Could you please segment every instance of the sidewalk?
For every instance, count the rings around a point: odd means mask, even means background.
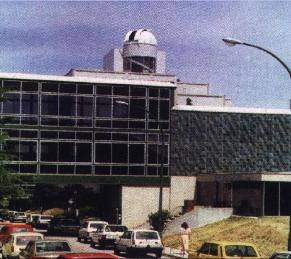
[[[183,252],[181,250],[169,247],[164,247],[163,254],[171,257],[178,258],[188,258],[188,254],[183,255]]]

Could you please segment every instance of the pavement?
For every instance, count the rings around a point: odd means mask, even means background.
[[[164,247],[163,253],[164,255],[176,258],[188,258],[188,254],[183,254],[182,250],[169,247]]]

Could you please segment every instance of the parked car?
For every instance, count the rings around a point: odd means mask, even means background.
[[[135,229],[137,230],[131,230],[125,231],[123,235],[117,240],[116,240],[114,248],[114,253],[118,255],[122,252],[126,252],[130,255],[136,255],[134,254],[143,255],[149,253],[154,253],[156,256],[156,258],[160,258],[162,256],[163,246],[158,232],[153,230]]]
[[[22,223],[26,223],[26,214],[23,212],[16,212],[13,217],[12,220],[13,222]]]
[[[97,244],[102,248],[106,247],[107,246],[113,246],[116,240],[120,238],[123,234],[124,232],[128,230],[129,229],[125,226],[123,225],[119,225],[107,224],[109,225],[104,225],[97,229],[97,231],[92,233],[92,237],[91,246],[93,247]]]
[[[97,253],[70,253],[61,255],[56,259],[95,259],[99,258],[108,259],[118,259],[118,257],[112,254],[108,253],[99,252]]]
[[[19,259],[45,259],[50,258],[48,259],[56,258],[63,254],[71,252],[71,248],[69,244],[66,240],[32,240],[27,244],[26,248],[21,251],[19,255]]]
[[[279,251],[281,252],[277,252],[273,253],[273,255],[268,259],[291,259],[291,251]]]
[[[92,233],[96,231],[98,228],[103,226],[109,223],[105,221],[85,221],[82,225],[78,232],[78,240],[80,243],[83,239],[86,242],[90,241],[92,237]]]
[[[55,219],[51,220],[49,231],[56,234],[65,234],[77,236],[80,228],[80,223],[78,219],[73,218],[53,218]]]
[[[41,229],[48,230],[50,226],[51,221],[53,218],[53,216],[51,215],[40,215],[34,218],[36,219],[32,222],[33,227],[37,229]]]
[[[25,248],[29,241],[34,240],[41,240],[44,238],[43,234],[34,232],[18,232],[20,233],[15,233],[10,235],[6,243],[3,244],[2,249],[2,258],[4,259],[8,259],[18,257],[20,250]]]
[[[197,252],[197,256],[199,257],[206,258],[231,258],[235,257],[246,258],[250,259],[253,258],[260,258],[260,256],[255,246],[251,244],[247,243],[237,242],[218,242],[215,241],[211,242],[205,242]]]
[[[0,230],[0,246],[1,248],[3,243],[4,244],[8,239],[11,234],[21,232],[34,232],[33,228],[31,225],[25,224],[15,223],[11,223],[6,225]]]
[[[37,214],[31,213],[33,214],[27,214],[26,219],[26,223],[28,224],[32,224],[32,223],[37,221],[41,214]]]

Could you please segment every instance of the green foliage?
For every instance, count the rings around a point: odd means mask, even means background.
[[[149,214],[149,221],[152,227],[156,230],[162,232],[165,228],[166,224],[171,217],[172,217],[169,211],[167,210],[162,210],[161,217],[161,226],[159,223],[159,212],[157,212]]]
[[[4,130],[4,126],[7,121],[3,119],[0,119],[0,126],[2,129],[0,132],[0,204],[2,208],[8,208],[11,200],[15,200],[20,199],[27,196],[25,189],[21,186],[26,183],[21,179],[19,175],[18,175],[7,167],[8,162],[13,157],[7,153],[6,146],[6,142],[9,138],[8,134]],[[0,88],[0,102],[6,101],[3,93],[9,91],[6,89]]]

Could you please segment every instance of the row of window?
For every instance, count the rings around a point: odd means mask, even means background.
[[[46,139],[52,139],[56,140],[61,139],[82,140],[86,140],[93,141],[93,133],[85,131],[54,131],[40,130],[42,131],[34,130],[28,130],[8,129],[2,130],[7,133],[10,139],[16,138],[29,139],[39,139],[37,138]],[[153,142],[162,142],[160,134],[131,133],[127,133],[95,132],[94,135],[94,141],[118,141],[141,142],[146,142],[144,141]],[[168,142],[169,138],[169,135],[163,135],[163,142]],[[147,135],[147,140],[145,139]]]
[[[13,164],[7,165],[10,169],[18,173],[29,173],[52,174],[71,174],[94,175],[127,175],[146,176],[144,175],[153,176],[158,176],[161,171],[161,166],[101,166],[79,165],[70,165],[42,164],[38,165],[29,163],[31,164]],[[163,168],[163,175],[165,176],[169,175],[168,171],[169,169],[166,165]]]
[[[158,129],[160,128],[165,129],[169,129],[169,122],[158,122],[154,120],[150,121],[146,124],[144,120],[111,119],[98,119],[94,120],[90,119],[65,118],[62,118],[43,116],[40,118],[37,116],[2,116],[2,119],[4,119],[6,125],[30,125],[34,126],[39,125],[45,126],[76,127],[91,128],[93,127],[98,128],[135,129],[146,129],[146,125],[148,129]]]
[[[107,85],[78,84],[72,83],[43,82],[29,81],[11,81],[6,80],[2,82],[0,80],[0,88],[2,83],[2,87],[10,91],[33,92],[57,93],[74,94],[85,94],[92,95],[94,94],[99,95],[110,96],[139,97],[160,98],[164,98],[169,99],[170,95],[168,89],[156,88],[148,88],[140,86],[127,86],[121,85],[117,86]]]
[[[6,150],[11,156],[11,161],[35,161],[52,162],[89,163],[93,163],[92,159],[94,156],[94,163],[110,164],[114,163],[125,164],[160,164],[162,161],[162,153],[164,154],[163,163],[168,165],[168,158],[169,154],[168,145],[149,144],[117,143],[95,143],[94,150],[93,149],[93,144],[89,142],[49,142],[41,141],[39,145],[37,141],[22,141],[10,140],[5,144],[7,145]],[[38,147],[40,156],[38,159],[37,153]]]
[[[119,99],[114,99],[110,97],[95,97],[95,104],[93,101],[93,97],[89,97],[57,95],[42,95],[39,100],[37,94],[25,94],[5,93],[3,96],[5,100],[2,104],[1,112],[5,114],[16,114],[31,115],[35,114],[59,116],[97,117],[102,118],[121,118],[144,119],[146,118],[146,99],[122,99],[123,103],[118,103]],[[148,100],[148,110],[149,118],[152,119],[169,120],[169,100]]]

